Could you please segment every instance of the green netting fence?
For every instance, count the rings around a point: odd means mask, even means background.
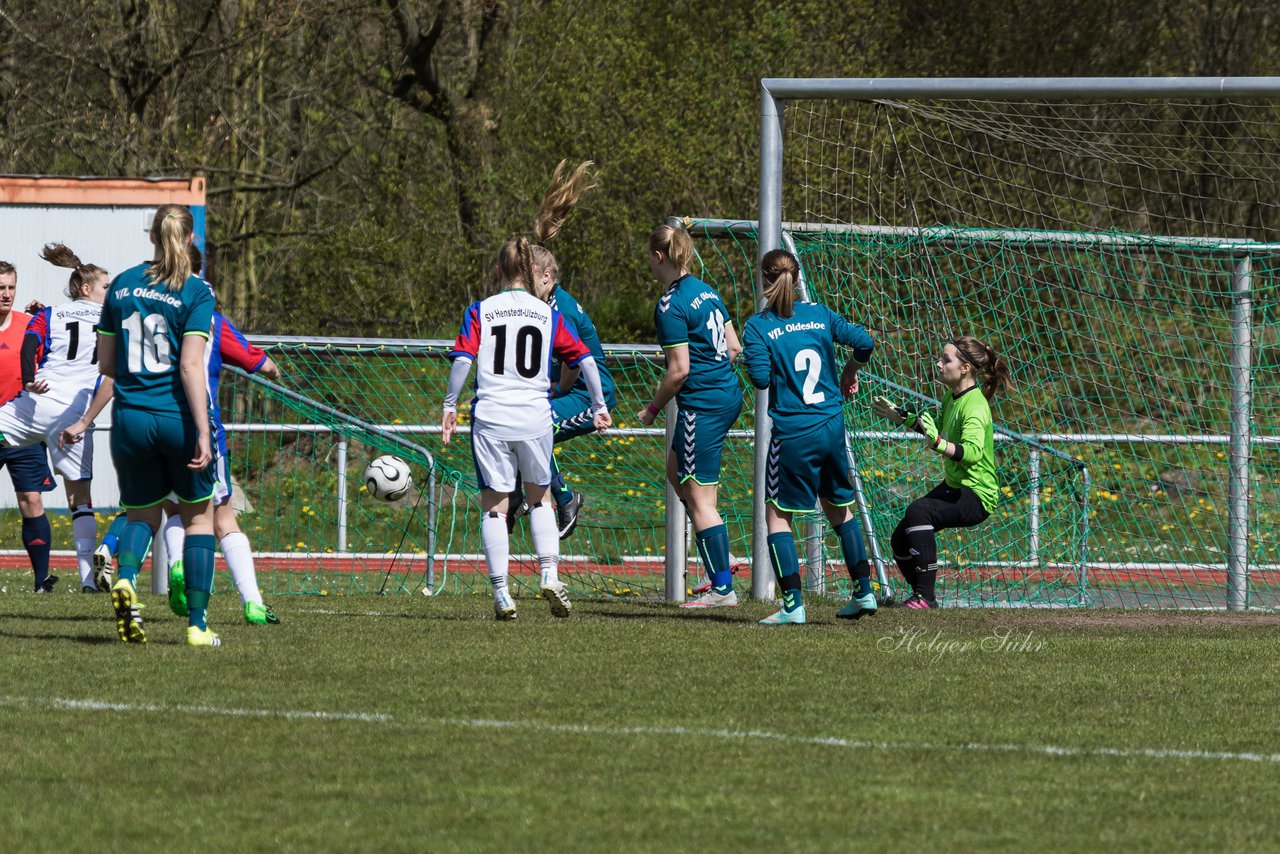
[[[930,368],[943,335],[920,310],[922,281],[961,329],[979,331],[1014,362],[1016,391],[996,403],[1001,506],[982,527],[940,535],[941,595],[947,605],[1221,607],[1225,605],[1232,261],[1197,244],[1141,240],[1084,247],[1022,237],[994,241],[986,231],[927,231],[915,234],[791,233],[811,295],[872,329],[878,348],[858,396],[846,405],[846,421],[872,524],[872,545],[886,558],[888,536],[908,503],[940,479],[940,462],[908,434],[893,431],[870,415],[870,396],[887,392],[925,402],[941,394]],[[451,342],[264,341],[286,373],[281,388],[242,377],[224,384],[234,472],[255,511],[241,520],[258,550],[263,585],[275,592],[417,590],[428,585],[437,593],[487,592],[479,541],[475,479],[466,438],[443,447],[437,431]],[[558,444],[556,454],[567,479],[587,497],[578,530],[563,545],[563,570],[577,595],[662,597],[664,587],[665,497],[662,428],[642,428],[632,419],[662,375],[654,348],[615,346],[606,355],[619,389],[614,432]],[[1250,605],[1274,606],[1280,593],[1273,514],[1280,476],[1263,422],[1256,422],[1250,517]],[[740,327],[753,306],[756,236],[753,228],[694,221],[702,277],[718,286]],[[751,559],[753,393],[726,449],[720,501],[744,588]],[[836,544],[817,513],[797,520],[809,591],[843,597],[848,584]],[[369,458],[385,451],[410,459],[419,488],[395,504],[378,503],[361,488],[360,474]],[[1276,308],[1273,268],[1263,259],[1253,266],[1256,337],[1274,339]],[[1254,366],[1255,413],[1275,411],[1275,351],[1259,345]],[[513,582],[531,595],[537,578],[527,523],[513,537]],[[687,562],[689,588],[703,578],[696,560]]]

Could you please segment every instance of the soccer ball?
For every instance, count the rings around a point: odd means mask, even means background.
[[[385,501],[394,501],[403,497],[408,491],[412,483],[410,469],[405,460],[392,455],[383,455],[371,461],[364,471],[364,479],[368,492],[375,498]]]

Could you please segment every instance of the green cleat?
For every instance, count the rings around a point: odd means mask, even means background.
[[[131,581],[122,578],[116,581],[111,590],[111,600],[116,616],[117,630],[121,641],[128,643],[147,643],[147,637],[140,611],[143,606],[138,603],[136,591]]]
[[[261,625],[276,625],[281,622],[270,606],[253,602],[245,603],[244,614],[246,624]]]
[[[199,646],[216,647],[222,645],[221,639],[217,634],[206,628],[202,629],[195,626],[189,626],[187,630],[187,645],[192,646]]]
[[[877,603],[874,594],[868,594],[861,597],[854,596],[842,607],[836,613],[837,618],[857,620],[865,616],[874,616],[877,611]]]
[[[805,607],[801,605],[792,611],[780,610],[774,614],[758,622],[762,625],[801,625],[806,623]]]
[[[169,570],[168,600],[171,611],[177,616],[184,617],[190,615],[186,599],[183,561],[177,560]]]

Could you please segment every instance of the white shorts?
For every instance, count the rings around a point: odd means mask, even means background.
[[[67,481],[91,480],[93,472],[93,429],[87,431],[80,442],[59,449],[58,439],[62,431],[76,422],[85,413],[92,391],[88,389],[69,406],[65,401],[46,395],[38,395],[23,391],[17,397],[0,407],[0,430],[8,446],[25,447],[45,442],[56,471]]]
[[[516,487],[516,476],[518,472],[523,482],[545,487],[550,485],[553,436],[551,430],[538,437],[518,439],[497,439],[486,436],[483,430],[473,426],[471,434],[472,448],[478,483],[481,488],[501,493],[511,493]]]

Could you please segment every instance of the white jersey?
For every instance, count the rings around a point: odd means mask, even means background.
[[[28,326],[28,334],[38,334],[41,344],[35,379],[49,383],[48,397],[70,404],[82,391],[95,389],[100,379],[96,353],[96,334],[94,330],[100,319],[102,304],[83,299],[52,307],[47,307],[34,316]]]
[[[575,366],[591,353],[556,310],[526,291],[508,290],[471,305],[467,310],[450,358],[469,357],[475,361],[476,378],[472,417],[474,429],[482,430],[487,436],[500,439],[522,439],[550,433],[552,425],[550,365],[553,353],[568,365]]]

